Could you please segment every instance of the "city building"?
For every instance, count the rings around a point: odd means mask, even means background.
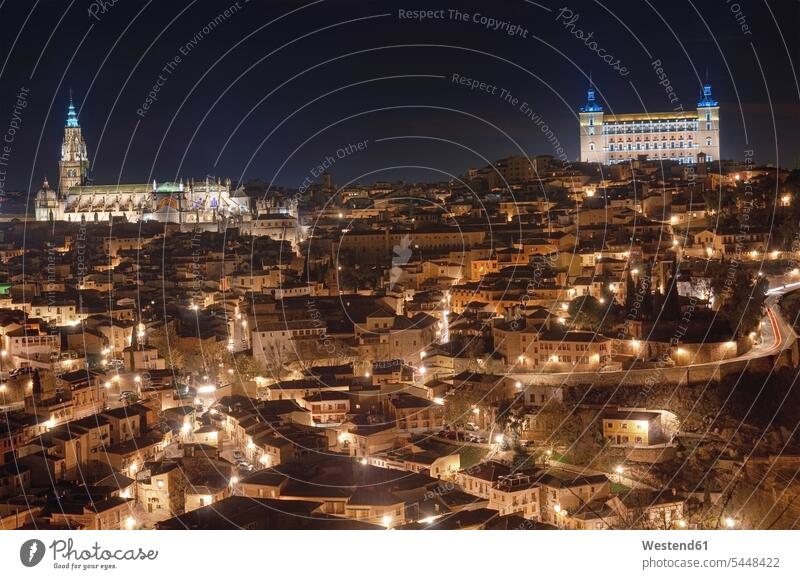
[[[649,160],[674,161],[683,164],[690,164],[716,161],[720,160],[720,130],[719,103],[713,97],[710,83],[703,84],[703,93],[695,110],[675,110],[667,112],[607,113],[597,101],[594,85],[587,90],[587,101],[579,112],[580,140],[580,158],[581,162],[600,163],[605,165],[640,159]]]
[[[131,222],[152,221],[168,223],[213,224],[230,219],[235,223],[250,220],[250,200],[242,188],[234,189],[230,180],[209,177],[199,180],[157,182],[128,184],[118,183],[102,185],[92,183],[89,174],[89,159],[85,142],[74,105],[70,99],[59,163],[59,189],[52,189],[46,178],[36,197],[35,218],[39,221],[105,222],[119,217]]]

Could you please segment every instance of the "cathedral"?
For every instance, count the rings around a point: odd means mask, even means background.
[[[224,181],[208,178],[174,182],[97,185],[91,183],[88,177],[89,158],[74,104],[70,98],[59,164],[59,181],[57,190],[52,189],[46,179],[36,196],[35,217],[37,221],[53,221],[92,222],[109,221],[118,218],[132,222],[143,220],[183,224],[206,224],[214,227],[221,222],[240,222],[251,220],[250,200],[242,188],[233,189],[229,179]]]

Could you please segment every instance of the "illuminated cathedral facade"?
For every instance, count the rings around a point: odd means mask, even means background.
[[[250,200],[242,188],[232,189],[231,181],[208,178],[196,180],[124,184],[96,185],[89,181],[89,159],[74,104],[70,98],[61,152],[58,189],[52,189],[46,179],[36,196],[35,219],[41,221],[100,222],[119,218],[133,222],[142,220],[186,224],[214,224],[229,220],[236,222],[249,221],[251,217]]]

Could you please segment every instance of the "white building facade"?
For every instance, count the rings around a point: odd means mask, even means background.
[[[710,83],[703,86],[703,95],[695,111],[611,114],[606,113],[596,100],[594,87],[590,87],[587,93],[587,102],[579,111],[581,162],[609,164],[641,159],[649,160],[676,161],[683,164],[698,163],[698,155],[705,154],[705,162],[717,161],[720,157],[719,129],[719,104],[712,96]]]

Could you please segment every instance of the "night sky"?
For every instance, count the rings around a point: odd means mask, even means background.
[[[12,140],[5,153],[5,191],[35,191],[46,174],[56,184],[58,155],[71,88],[89,151],[95,183],[158,181],[210,175],[241,181],[257,178],[283,186],[299,186],[328,156],[336,159],[330,170],[337,183],[397,179],[437,181],[510,154],[553,154],[553,146],[520,109],[524,102],[551,127],[573,161],[578,155],[577,109],[583,104],[590,73],[607,112],[666,111],[674,107],[650,64],[659,59],[678,100],[687,110],[696,106],[706,69],[721,107],[722,157],[742,159],[744,149],[754,148],[756,161],[794,167],[800,154],[800,92],[797,81],[799,2],[650,1],[580,2],[576,1],[410,2],[323,0],[317,2],[263,1],[180,2],[119,0],[105,3],[17,0],[0,4],[3,63],[0,72],[0,132]],[[442,16],[421,22],[399,16],[399,10],[444,9]],[[619,60],[615,70],[570,30],[593,32],[594,48]],[[453,73],[498,87],[494,94],[451,82]],[[335,155],[341,147],[365,141],[362,151]],[[476,14],[498,21],[498,30],[489,30]],[[157,99],[144,111],[148,94],[158,83]],[[447,9],[458,7],[468,20],[453,19]],[[500,98],[504,88],[518,99],[515,105]],[[567,30],[565,8],[579,17]],[[21,90],[27,107],[16,105]]]

